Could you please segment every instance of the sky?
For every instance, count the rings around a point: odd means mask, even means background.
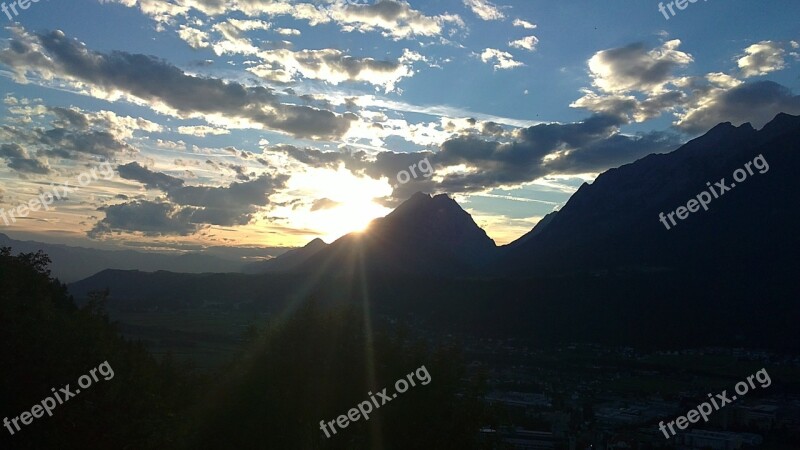
[[[677,4],[642,0],[594,1],[372,0],[42,0],[18,4],[5,1],[0,49],[0,201],[0,232],[88,245],[180,250],[208,246],[300,246],[319,236],[327,242],[364,228],[418,191],[450,194],[498,244],[509,243],[531,229],[545,215],[560,208],[583,183],[591,183],[599,173],[651,154],[669,152],[721,122],[762,126],[780,112],[799,114],[800,4],[796,1],[707,0]]]

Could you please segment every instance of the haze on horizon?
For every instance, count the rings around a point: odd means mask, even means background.
[[[451,194],[500,245],[528,232],[546,214],[560,207],[583,182],[591,182],[599,173],[654,153],[668,152],[721,122],[764,124],[780,112],[800,114],[799,38],[796,23],[800,3],[784,1],[765,4],[740,0],[699,2],[667,21],[651,1],[591,2],[448,0],[434,3],[417,1],[269,1],[262,2],[195,0],[81,0],[35,3],[5,24],[0,45],[0,83],[4,92],[0,120],[0,209],[13,207],[108,160],[118,176],[93,182],[48,211],[35,212],[0,232],[98,244],[167,249],[191,246],[300,246],[318,236],[328,241],[361,229],[418,191]],[[435,175],[400,183],[396,174],[426,157],[431,161]]]

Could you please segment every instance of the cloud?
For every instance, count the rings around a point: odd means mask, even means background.
[[[152,171],[135,162],[117,167],[122,178],[137,181],[152,189],[160,189],[166,194],[166,198],[155,201],[137,201],[101,208],[107,215],[89,232],[89,236],[94,238],[114,232],[140,232],[146,235],[189,235],[208,225],[227,226],[241,226],[251,223],[259,209],[270,204],[270,195],[286,186],[289,176],[264,174],[252,180],[243,182],[234,182],[227,186],[186,186],[183,180],[163,173]]]
[[[512,47],[526,50],[531,51],[535,51],[537,45],[539,41],[537,37],[533,36],[528,36],[523,38],[509,42],[509,45]]]
[[[525,29],[533,29],[537,28],[537,25],[527,21],[518,18],[513,21],[513,26],[517,27],[521,27]]]
[[[623,94],[599,94],[585,89],[584,96],[570,104],[570,107],[583,108],[595,113],[611,115],[619,117],[622,122],[626,123],[631,121],[642,122],[658,117],[666,111],[674,110],[687,102],[687,96],[683,92],[675,90],[671,91],[666,91],[646,97],[643,101],[633,95]]]
[[[184,180],[162,173],[153,171],[140,165],[136,162],[132,162],[127,164],[118,166],[117,170],[121,178],[136,181],[144,184],[147,189],[157,189],[167,191],[184,186]]]
[[[414,9],[405,1],[381,0],[373,4],[356,4],[336,3],[330,7],[329,12],[330,17],[341,25],[344,31],[357,31],[364,32],[376,30],[381,30],[383,35],[397,40],[417,36],[435,36],[441,34],[443,25],[450,23],[463,27],[463,22],[460,17],[453,15],[427,16]]]
[[[391,197],[384,200],[387,205],[395,205],[417,191],[460,193],[480,192],[499,187],[519,186],[550,175],[596,173],[631,162],[652,153],[660,153],[674,150],[682,142],[677,134],[655,132],[637,135],[620,134],[619,128],[624,122],[618,116],[598,114],[581,122],[561,124],[541,124],[508,132],[495,124],[488,122],[479,125],[476,120],[469,133],[446,139],[437,152],[398,153],[387,151],[371,155],[361,152],[324,152],[316,149],[279,146],[272,150],[284,152],[297,161],[313,167],[337,168],[342,165],[355,174],[368,176],[375,179],[386,178],[393,189]],[[435,168],[435,177],[419,178],[402,185],[396,179],[397,173],[427,157]],[[454,129],[469,130],[454,124]]]
[[[207,126],[201,125],[203,126],[181,126],[177,129],[180,134],[182,134],[200,137],[205,137],[209,135],[225,135],[230,133],[230,131],[224,128],[220,128]]]
[[[186,25],[181,25],[178,31],[179,37],[192,47],[196,49],[207,48],[211,46],[210,41],[210,37],[208,33],[198,29],[190,27]]]
[[[345,162],[351,163],[362,158],[358,157],[354,157],[351,153],[341,152],[324,152],[317,149],[309,148],[304,149],[291,145],[284,144],[272,148],[271,151],[284,153],[290,157],[306,165],[313,167],[318,167],[334,168],[338,167],[340,163]]]
[[[47,107],[41,106],[22,110],[10,109],[11,114],[24,115],[31,121],[53,116],[50,129],[40,126],[23,127],[12,125],[0,126],[0,140],[5,140],[26,146],[29,152],[40,158],[47,157],[76,160],[115,159],[119,154],[134,154],[137,150],[124,141],[133,134],[132,128],[141,124],[146,131],[151,122],[145,120],[119,116],[109,111],[102,111],[98,113],[87,113],[76,108]],[[21,167],[41,171],[45,164],[24,163],[20,161]]]
[[[674,70],[687,65],[694,61],[691,55],[678,50],[681,43],[678,39],[666,42],[660,47],[648,51],[643,43],[635,43],[624,47],[601,51],[597,53],[589,60],[588,65],[594,86],[606,92],[613,93],[623,93],[632,91],[655,92],[662,90],[665,84],[671,80]]]
[[[259,52],[258,57],[266,63],[247,69],[253,73],[267,79],[281,79],[287,82],[299,76],[311,79],[321,80],[334,85],[347,81],[356,82],[360,81],[383,87],[387,92],[394,90],[395,85],[401,78],[413,76],[411,68],[400,61],[376,60],[369,58],[358,58],[349,56],[338,50],[332,49],[294,51],[284,49]]]
[[[760,81],[740,85],[729,90],[719,89],[708,89],[700,94],[689,104],[685,113],[680,115],[677,124],[678,128],[688,133],[698,133],[706,131],[721,122],[730,122],[737,126],[747,122],[751,123],[754,127],[759,128],[769,122],[780,112],[796,115],[800,114],[800,96],[793,95],[791,90],[777,83],[770,81]]]
[[[250,40],[244,37],[244,32],[255,30],[265,30],[269,29],[271,25],[266,22],[258,20],[245,20],[229,19],[225,21],[214,25],[212,28],[224,38],[213,45],[214,50],[217,55],[230,54],[256,54],[259,50]]]
[[[773,82],[746,83],[730,75],[722,73],[710,73],[702,77],[659,76],[654,83],[630,83],[641,91],[624,89],[610,93],[599,93],[585,88],[583,97],[571,103],[571,107],[584,108],[597,114],[606,114],[619,117],[622,122],[641,122],[655,118],[664,113],[670,113],[675,117],[674,123],[676,129],[693,136],[702,133],[722,122],[730,122],[736,125],[749,122],[757,128],[767,123],[779,113],[800,114],[798,99],[788,88]]]
[[[524,66],[525,64],[514,60],[512,54],[497,49],[487,48],[480,55],[481,60],[485,63],[493,63],[494,70],[503,69],[512,69],[518,67]]]
[[[42,162],[34,158],[30,158],[26,150],[18,144],[14,143],[0,145],[0,158],[6,159],[8,167],[24,174],[39,174],[41,175],[50,173],[50,169]]]
[[[277,28],[275,31],[279,34],[286,36],[297,36],[301,35],[301,34],[300,30],[295,29],[291,28]]]
[[[604,139],[595,140],[586,145],[567,152],[557,153],[555,157],[546,161],[544,165],[548,173],[565,174],[597,173],[627,164],[654,153],[665,153],[676,149],[683,143],[681,138],[675,134],[660,132],[649,132],[632,136],[619,133]]]
[[[200,226],[192,222],[193,208],[182,208],[166,202],[158,202],[141,200],[99,208],[105,212],[105,218],[97,223],[87,234],[91,238],[98,238],[112,233],[133,232],[139,232],[146,236],[177,235],[189,235],[195,233]]]
[[[326,8],[308,3],[296,2],[281,0],[266,1],[262,0],[238,0],[237,2],[229,3],[225,3],[226,9],[215,15],[226,14],[232,11],[240,11],[251,17],[255,17],[264,15],[269,16],[278,16],[289,15],[295,19],[308,21],[310,26],[315,26],[321,24],[327,23],[331,21],[330,13]]]
[[[80,153],[91,156],[97,156],[107,159],[113,159],[118,153],[129,152],[135,152],[134,148],[118,139],[113,133],[106,131],[95,131],[75,132],[61,128],[54,128],[46,131],[36,130],[38,143],[48,148],[40,150],[37,154],[65,158],[73,158]]]
[[[78,41],[69,39],[60,31],[43,34],[29,34],[17,26],[12,31],[15,36],[6,48],[0,51],[0,63],[12,68],[19,79],[26,80],[26,75],[33,74],[45,80],[60,79],[85,87],[89,94],[102,98],[115,98],[123,94],[136,101],[145,103],[157,111],[171,114],[181,118],[200,118],[211,116],[240,125],[280,131],[299,138],[324,139],[338,139],[348,131],[352,117],[338,115],[331,111],[282,103],[272,91],[263,87],[251,87],[215,78],[204,78],[192,76],[164,61],[151,56],[117,51],[107,54],[91,51]]]
[[[733,122],[736,126],[749,121],[755,128],[764,125],[780,112],[799,114],[798,99],[789,89],[774,82],[747,83],[731,75],[717,72],[699,76],[680,76],[674,72],[692,62],[692,56],[677,49],[681,43],[675,39],[649,51],[641,44],[632,44],[624,47],[598,52],[588,62],[595,90],[585,89],[581,98],[572,103],[571,107],[584,108],[594,113],[615,116],[623,123],[632,121],[641,122],[655,118],[664,113],[672,113],[676,130],[692,135],[704,132],[721,122]],[[784,66],[783,50],[779,44],[764,40],[745,49],[746,55],[738,60],[741,76],[753,76],[778,70]]]
[[[76,109],[72,109],[60,107],[51,107],[50,111],[54,113],[62,122],[55,124],[64,127],[73,127],[79,129],[88,129],[90,124],[89,119],[86,115]]]
[[[200,208],[192,215],[192,220],[197,223],[206,223],[223,226],[244,225],[250,223],[258,207],[269,205],[269,196],[278,189],[285,187],[289,175],[275,175],[264,174],[253,180],[244,182],[236,182],[224,187],[194,186],[185,186],[167,191],[167,197],[178,205],[191,206]]]
[[[498,7],[487,0],[463,0],[464,4],[469,8],[480,18],[485,21],[501,20],[505,18],[505,16]]]
[[[436,187],[441,191],[452,192],[476,192],[503,186],[515,186],[533,181],[544,176],[559,174],[597,173],[612,167],[633,161],[649,154],[670,151],[680,144],[678,137],[662,133],[631,136],[620,134],[618,128],[621,124],[617,117],[597,115],[580,122],[563,124],[542,124],[518,130],[513,141],[509,142],[481,139],[473,136],[453,138],[444,143],[431,161],[438,166],[464,166],[466,170],[446,174]]]
[[[59,163],[71,168],[76,165],[69,162],[85,162],[112,161],[121,156],[137,154],[138,150],[126,142],[137,132],[146,133],[163,130],[161,126],[145,119],[118,115],[110,111],[89,112],[75,107],[55,107],[43,105],[40,99],[32,100],[7,96],[9,117],[4,120],[6,124],[0,125],[0,141],[14,142],[0,146],[0,158],[6,159],[7,166],[20,174],[48,174],[59,171]]]
[[[242,0],[232,1],[210,0],[178,0],[174,3],[156,0],[104,0],[108,3],[118,3],[130,7],[138,6],[142,12],[162,24],[174,23],[176,17],[189,15],[190,11],[195,10],[212,17],[238,12],[250,17],[266,17],[289,16],[297,20],[305,20],[311,26],[334,22],[345,32],[357,31],[362,32],[380,31],[384,36],[397,40],[407,38],[423,36],[436,36],[441,34],[444,26],[449,24],[459,27],[464,27],[464,22],[459,16],[452,14],[443,14],[435,16],[428,16],[412,8],[408,2],[400,0],[378,0],[373,3],[354,3],[325,0],[323,5],[284,0]],[[191,31],[185,31],[184,35],[191,40],[198,41]]]
[[[763,41],[756,44],[751,45],[745,49],[745,55],[740,58],[737,62],[742,74],[745,78],[763,75],[786,68],[784,58],[785,52],[781,44],[771,41]]]

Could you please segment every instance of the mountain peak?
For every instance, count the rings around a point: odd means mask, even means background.
[[[717,125],[707,132],[702,138],[707,140],[710,139],[723,139],[733,135],[737,135],[753,133],[757,130],[748,122],[744,123],[738,127],[733,125],[731,122],[724,122]]]
[[[784,113],[778,113],[775,118],[764,126],[761,131],[770,135],[784,133],[796,128],[800,128],[800,116],[795,116]]]
[[[304,246],[304,248],[310,248],[322,246],[326,246],[327,245],[321,238],[317,237]]]
[[[348,255],[362,254],[367,265],[372,270],[394,273],[408,272],[429,274],[462,274],[471,273],[488,262],[496,248],[496,244],[474,221],[471,216],[446,194],[430,195],[418,191],[386,216],[373,222],[368,229],[357,235],[344,236],[319,253],[304,268],[322,267],[341,268]]]

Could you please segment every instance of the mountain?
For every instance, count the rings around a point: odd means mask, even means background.
[[[315,252],[287,273],[189,275],[185,274],[106,271],[69,287],[78,299],[95,289],[111,288],[110,306],[140,312],[162,309],[203,311],[211,315],[234,311],[274,312],[311,298],[326,304],[345,302],[370,306],[371,313],[406,320],[425,329],[475,336],[524,338],[539,343],[591,342],[665,348],[712,345],[798,349],[800,334],[795,322],[800,312],[800,286],[797,282],[800,214],[796,209],[800,183],[795,174],[800,165],[795,147],[800,140],[800,117],[780,115],[762,129],[722,124],[670,154],[652,155],[600,175],[592,184],[584,184],[562,209],[544,218],[533,230],[512,244],[499,248],[450,197],[416,194],[384,218],[374,221],[366,231],[348,235]],[[734,170],[751,167],[753,174],[708,204],[666,230],[658,213],[670,213],[724,177],[729,187]],[[287,255],[284,261],[304,258]],[[296,255],[313,251],[298,249]]]
[[[422,193],[417,193],[383,218],[377,219],[363,232],[346,235],[311,257],[298,268],[303,272],[344,273],[355,270],[399,274],[455,275],[479,273],[486,264],[494,258],[497,248],[494,242],[454,200],[444,194],[433,196]]]
[[[52,260],[51,271],[54,276],[67,283],[85,278],[106,269],[118,269],[154,271],[161,270],[190,273],[217,272],[237,272],[241,270],[242,262],[198,253],[190,253],[178,255],[139,252],[126,250],[120,251],[94,249],[30,241],[15,240],[0,232],[0,247],[11,247],[14,253],[44,251]]]
[[[736,127],[728,123],[720,124],[703,136],[689,142],[674,152],[649,156],[630,164],[602,173],[591,185],[585,184],[574,194],[563,208],[527,235],[506,247],[498,271],[502,273],[531,274],[610,270],[636,271],[673,270],[680,268],[703,270],[729,268],[746,269],[756,261],[774,266],[795,265],[800,215],[795,202],[800,192],[800,181],[796,175],[800,165],[800,155],[796,148],[800,138],[800,117],[781,114],[759,131],[746,124]],[[660,214],[668,215],[709,189],[709,184],[716,189],[708,194],[707,211],[695,203],[698,210],[682,220],[674,214],[675,226],[666,218],[669,229],[661,222]],[[724,178],[727,191],[716,184]],[[734,181],[733,174],[739,168],[737,175],[742,182]]]
[[[274,258],[264,261],[247,264],[242,271],[249,274],[268,273],[285,272],[295,270],[303,263],[322,250],[329,246],[319,238],[316,238],[303,247],[290,250],[283,254]]]

